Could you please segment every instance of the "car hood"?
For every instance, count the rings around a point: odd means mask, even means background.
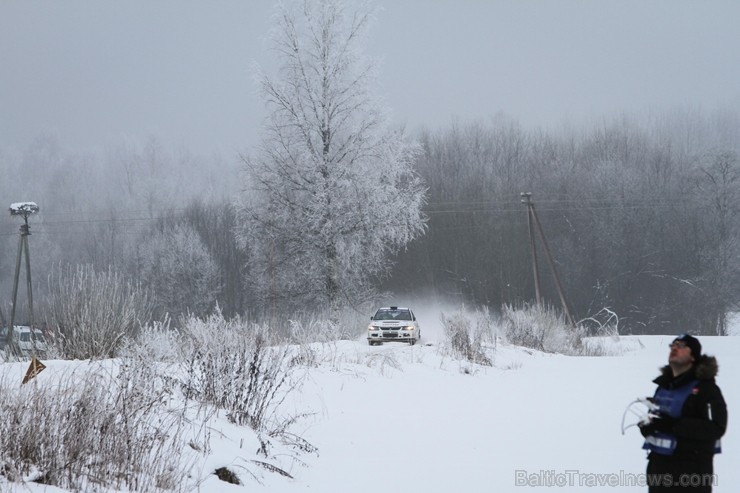
[[[372,324],[373,326],[386,327],[402,327],[410,325],[414,325],[414,322],[410,321],[386,320],[381,321],[373,321]]]

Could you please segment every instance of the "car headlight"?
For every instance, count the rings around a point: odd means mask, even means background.
[[[368,331],[372,331],[379,330],[379,327],[374,327],[376,326],[369,325],[368,327]]]
[[[415,327],[413,326],[407,326],[402,329],[405,330],[410,331],[415,329]]]

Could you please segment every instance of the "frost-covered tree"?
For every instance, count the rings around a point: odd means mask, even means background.
[[[151,233],[142,245],[139,254],[139,266],[142,283],[156,295],[158,311],[168,313],[174,317],[190,313],[200,316],[204,315],[215,306],[216,298],[221,288],[220,274],[217,266],[198,234],[192,227],[182,224],[176,224]]]
[[[272,39],[281,64],[277,77],[260,75],[260,88],[269,112],[261,145],[253,157],[245,158],[247,181],[239,206],[241,223],[236,235],[249,256],[249,282],[268,306],[288,300],[298,305],[317,303],[330,307],[335,317],[342,303],[353,301],[370,287],[370,280],[387,272],[387,257],[424,232],[425,188],[412,167],[418,147],[399,130],[391,128],[381,103],[370,93],[374,64],[363,56],[360,48],[372,14],[367,9],[348,13],[340,0],[307,0],[288,7],[280,6]]]

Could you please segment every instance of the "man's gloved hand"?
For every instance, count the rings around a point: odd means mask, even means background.
[[[637,425],[643,437],[647,437],[652,434],[656,431],[652,423],[653,422],[647,421],[649,422],[641,422]]]
[[[653,427],[653,430],[666,433],[672,433],[674,428],[678,421],[678,419],[662,413],[658,413],[656,416],[651,419],[650,427]]]
[[[646,437],[657,432],[672,433],[678,419],[662,413],[651,416],[650,421],[646,423],[640,423],[638,426],[642,435]]]

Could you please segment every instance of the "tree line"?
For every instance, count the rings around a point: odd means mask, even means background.
[[[513,119],[498,117],[484,123],[455,123],[444,129],[422,131],[416,136],[422,147],[413,164],[427,189],[426,232],[388,260],[388,274],[373,281],[379,290],[404,295],[433,294],[495,309],[502,305],[532,303],[534,291],[526,212],[519,192],[531,192],[576,319],[588,317],[607,307],[619,315],[621,329],[637,333],[660,333],[687,330],[714,333],[725,329],[725,315],[738,304],[738,209],[740,205],[739,114],[675,111],[646,118],[622,116],[601,121],[599,125],[557,130],[525,129]],[[34,287],[39,300],[48,295],[54,271],[63,276],[70,265],[89,265],[103,273],[110,269],[150,290],[157,300],[154,316],[206,315],[218,304],[225,315],[263,315],[269,311],[252,283],[247,261],[249,240],[240,245],[235,236],[239,221],[228,179],[220,190],[200,196],[196,174],[215,164],[202,161],[189,168],[164,151],[151,152],[152,141],[117,157],[76,154],[45,138],[20,153],[3,152],[3,197],[8,201],[35,200],[43,211],[31,220],[30,246]],[[7,318],[18,239],[18,221],[6,214],[0,218],[3,312]],[[559,302],[549,271],[540,263],[544,300],[555,305]],[[119,181],[129,165],[137,168],[129,181]],[[181,189],[173,181],[192,184]]]
[[[486,123],[454,124],[444,131],[422,133],[423,154],[416,166],[429,188],[428,233],[397,257],[396,275],[385,284],[389,287],[431,286],[438,293],[489,306],[530,303],[535,293],[525,206],[520,201],[520,192],[531,192],[565,287],[566,295],[577,317],[586,318],[607,307],[619,315],[621,329],[638,333],[672,333],[678,331],[725,333],[727,311],[735,309],[738,301],[738,208],[740,204],[740,121],[738,113],[721,111],[709,114],[696,111],[676,110],[642,117],[621,115],[579,128],[563,128],[555,130],[525,129],[509,118],[495,118]],[[544,295],[549,304],[560,305],[552,277],[541,262]]]

